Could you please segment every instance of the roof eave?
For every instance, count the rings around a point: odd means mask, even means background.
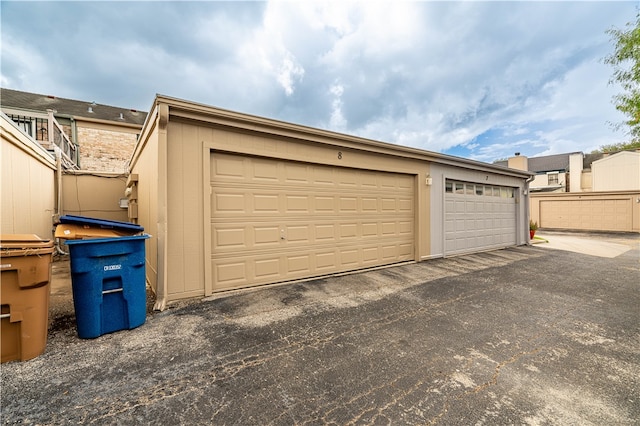
[[[527,179],[535,174],[527,171],[506,168],[479,161],[424,150],[360,137],[311,127],[287,122],[228,110],[194,102],[157,94],[153,106],[163,103],[169,105],[169,115],[180,116],[180,110],[191,118],[198,119],[191,114],[202,114],[212,118],[212,122],[227,126],[291,137],[295,135],[303,136],[317,142],[326,143],[331,143],[330,140],[338,140],[342,142],[349,142],[354,148],[365,147],[370,151],[423,160],[460,167],[467,166],[472,169],[498,173]],[[145,121],[144,128],[148,125],[150,117]]]

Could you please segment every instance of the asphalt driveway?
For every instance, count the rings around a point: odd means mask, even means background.
[[[549,243],[430,261],[363,273],[241,293],[197,303],[182,303],[149,315],[146,324],[134,330],[118,332],[90,340],[78,339],[66,298],[53,294],[51,311],[52,321],[46,353],[30,361],[1,364],[1,419],[4,424],[205,424],[226,425],[355,424],[576,424],[640,424],[640,240],[638,236],[580,236],[588,244],[599,241],[624,246],[612,256],[571,252],[553,244],[563,237],[550,234]]]

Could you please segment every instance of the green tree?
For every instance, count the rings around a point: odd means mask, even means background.
[[[629,150],[640,149],[640,139],[636,139],[630,142],[624,142],[616,144],[609,144],[601,146],[596,150],[592,152],[616,152],[625,150]]]
[[[625,29],[612,28],[607,31],[614,43],[615,48],[613,53],[605,58],[604,62],[613,66],[614,70],[610,83],[619,83],[624,91],[622,94],[614,96],[613,102],[617,110],[621,111],[628,119],[615,127],[620,128],[624,125],[628,126],[628,133],[631,138],[631,143],[640,142],[640,12],[637,12],[635,23],[628,22]]]

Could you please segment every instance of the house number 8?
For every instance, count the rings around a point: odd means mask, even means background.
[[[338,159],[342,159],[342,152],[338,152]]]

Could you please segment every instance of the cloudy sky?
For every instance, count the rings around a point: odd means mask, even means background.
[[[259,2],[2,2],[1,6],[1,87],[148,111],[156,93],[238,111],[408,146],[491,162],[518,152],[531,156],[577,151],[589,152],[599,146],[625,140],[625,133],[613,130],[611,124],[624,120],[610,101],[621,89],[609,83],[613,70],[601,60],[614,49],[607,28],[622,28],[635,18],[637,2],[499,2],[321,1]]]

